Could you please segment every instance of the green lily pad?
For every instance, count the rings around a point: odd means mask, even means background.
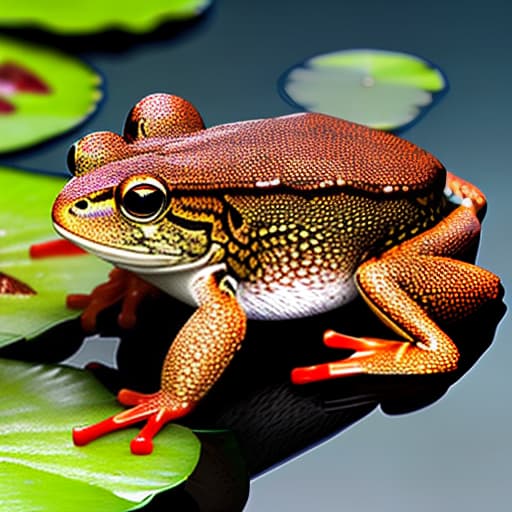
[[[77,317],[79,312],[68,309],[65,305],[66,295],[70,293],[87,293],[96,285],[104,280],[110,268],[108,264],[88,255],[31,259],[29,253],[29,245],[56,237],[51,221],[51,209],[54,199],[65,183],[63,178],[32,174],[0,167],[0,188],[3,192],[3,197],[0,207],[0,273],[8,277],[4,279],[7,284],[18,283],[18,287],[24,285],[36,293],[0,293],[0,346],[25,338],[29,339],[59,323]]]
[[[185,481],[197,465],[200,453],[200,442],[189,429],[174,424],[166,427],[155,439],[155,449],[151,455],[144,457],[131,455],[128,442],[136,435],[136,429],[128,429],[108,435],[84,447],[74,447],[71,438],[71,427],[78,425],[98,421],[119,411],[119,406],[110,393],[104,390],[88,372],[48,366],[33,366],[19,362],[0,360],[0,387],[2,394],[0,405],[0,490],[2,509],[23,512],[30,510],[58,512],[99,510],[116,512],[136,509],[146,503],[157,493],[175,486]]]
[[[280,78],[280,90],[285,100],[297,107],[310,111],[324,113],[383,130],[394,130],[403,129],[412,123],[431,106],[447,88],[447,81],[441,70],[425,60],[410,54],[380,50],[344,50],[315,56],[292,68]]]
[[[25,148],[61,134],[83,122],[95,109],[102,95],[100,88],[101,79],[97,73],[80,61],[55,50],[24,43],[8,38],[0,37],[0,134],[0,152],[6,152]],[[17,4],[25,6],[25,2],[12,2],[12,8]],[[41,3],[40,7],[46,9],[46,3]]]
[[[117,29],[139,33],[150,31],[164,21],[189,19],[202,13],[210,4],[212,0],[151,0],[144,2],[137,0],[89,0],[77,3],[63,2],[59,0],[49,0],[42,2],[35,0],[25,0],[21,2],[9,2],[0,10],[0,25],[13,27],[28,26],[34,26],[64,34],[82,34],[110,29]]]

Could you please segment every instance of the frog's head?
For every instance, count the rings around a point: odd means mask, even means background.
[[[126,123],[124,137],[110,132],[97,132],[83,138],[71,148],[67,163],[75,176],[64,188],[54,203],[52,215],[55,228],[61,235],[87,250],[119,266],[147,271],[164,267],[181,269],[198,266],[211,260],[219,247],[212,238],[213,219],[205,219],[186,211],[182,204],[183,198],[165,178],[170,162],[161,149],[168,141],[162,135],[165,124],[172,126],[171,114],[176,114],[176,108],[166,110],[167,118],[163,119],[163,103],[168,106],[177,97],[157,95],[145,99],[132,110]],[[200,129],[196,115],[187,130]],[[158,107],[154,116],[150,116],[152,104]],[[179,130],[175,126],[171,136],[180,136]],[[184,120],[181,112],[179,119]]]
[[[163,157],[156,155],[140,155],[108,164],[83,175],[74,177],[63,189],[54,203],[52,215],[55,228],[61,235],[90,252],[115,264],[134,269],[146,269],[164,267],[182,269],[186,267],[199,265],[202,261],[209,261],[216,248],[211,236],[212,225],[178,212],[180,199],[161,177],[160,169],[166,163]]]

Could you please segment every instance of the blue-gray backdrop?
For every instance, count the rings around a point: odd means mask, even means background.
[[[447,96],[421,122],[406,133],[406,137],[437,155],[447,167],[480,186],[490,200],[479,259],[480,264],[500,274],[508,288],[511,284],[512,229],[511,171],[512,9],[505,0],[447,2],[436,0],[421,2],[369,0],[261,1],[218,0],[206,18],[177,37],[161,41],[138,40],[119,52],[107,52],[108,45],[78,51],[105,76],[107,97],[101,111],[78,132],[29,153],[9,157],[4,162],[56,172],[64,172],[67,147],[81,135],[94,130],[119,130],[129,107],[145,94],[164,90],[186,97],[198,107],[208,125],[293,112],[277,95],[276,80],[286,68],[312,54],[346,48],[379,48],[408,51],[426,57],[446,70],[452,88]],[[421,412],[390,418],[377,411],[333,440],[253,482],[248,511],[374,510],[404,512],[508,510],[512,501],[512,421],[511,402],[512,327],[506,317],[490,351],[441,401]]]

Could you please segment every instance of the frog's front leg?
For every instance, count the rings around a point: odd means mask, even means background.
[[[426,374],[451,371],[457,368],[459,353],[455,344],[438,324],[460,319],[473,313],[487,302],[496,299],[500,293],[500,279],[490,272],[465,262],[450,258],[464,252],[478,237],[480,226],[475,209],[462,205],[435,227],[408,241],[361,265],[355,276],[358,289],[365,300],[378,317],[401,337],[403,341],[352,338],[330,331],[326,333],[324,340],[327,346],[355,350],[354,354],[345,360],[303,368],[297,368],[292,373],[293,383],[304,383],[356,374]]]
[[[178,334],[167,355],[163,366],[161,380],[161,391],[148,395],[122,389],[118,396],[120,402],[134,407],[111,417],[97,424],[73,429],[73,439],[76,445],[83,445],[107,433],[147,420],[139,435],[132,440],[131,451],[136,454],[147,454],[152,452],[152,438],[166,423],[188,414],[219,378],[240,346],[245,335],[246,325],[246,315],[235,298],[235,294],[223,273],[218,272],[199,278],[194,285],[199,306]]]

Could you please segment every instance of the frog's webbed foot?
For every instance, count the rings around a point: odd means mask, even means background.
[[[346,376],[350,376],[371,372],[372,364],[372,360],[378,352],[388,353],[390,358],[399,357],[399,353],[407,349],[407,343],[396,341],[390,341],[374,338],[359,338],[341,334],[331,330],[325,332],[323,341],[326,347],[347,350],[353,350],[354,354],[343,360],[306,367],[296,368],[291,372],[291,379],[294,384],[304,384],[317,381],[321,381]]]
[[[138,455],[150,454],[153,449],[153,438],[168,422],[173,421],[187,414],[191,409],[188,404],[177,401],[170,394],[163,391],[151,394],[145,394],[123,389],[118,393],[118,400],[125,405],[132,405],[133,407],[95,424],[73,429],[73,440],[75,445],[82,446],[106,434],[125,428],[143,421],[147,422],[130,444],[131,452]]]
[[[355,338],[331,332],[326,333],[325,342],[330,347],[354,350],[354,354],[344,360],[293,370],[292,379],[296,384],[360,374],[428,374],[454,371],[458,366],[459,352],[456,346],[440,325],[463,319],[500,295],[501,289],[499,278],[490,272],[468,263],[451,258],[451,254],[458,253],[470,244],[478,234],[479,226],[475,213],[465,206],[461,206],[452,212],[446,219],[430,230],[362,264],[356,274],[356,282],[361,295],[378,317],[400,337],[403,341],[391,341],[368,338]]]
[[[73,309],[84,309],[81,318],[82,327],[87,331],[92,331],[96,328],[97,314],[122,300],[121,311],[118,316],[118,323],[121,327],[126,329],[134,327],[137,319],[137,308],[144,298],[150,296],[156,296],[160,293],[154,286],[147,283],[129,271],[116,268],[110,272],[108,281],[99,285],[89,294],[70,294],[67,298],[67,306]]]

